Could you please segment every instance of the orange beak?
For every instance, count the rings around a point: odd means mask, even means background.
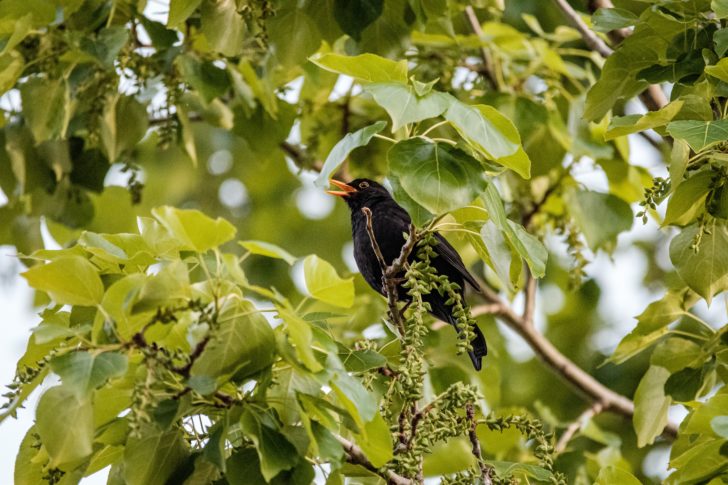
[[[357,191],[356,189],[343,182],[331,178],[330,183],[342,189],[341,191],[337,191],[327,190],[326,192],[332,195],[343,197],[348,197],[352,193]]]

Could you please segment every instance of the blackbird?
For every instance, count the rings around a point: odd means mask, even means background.
[[[367,179],[357,179],[347,184],[336,180],[330,182],[342,190],[326,191],[330,194],[342,197],[347,203],[351,211],[352,234],[354,247],[354,256],[358,267],[365,280],[373,289],[386,296],[383,287],[381,266],[373,249],[367,230],[367,218],[361,209],[367,207],[371,211],[372,227],[375,238],[387,265],[399,256],[412,220],[406,210],[396,203],[385,187],[374,181]],[[450,282],[459,285],[462,296],[466,280],[476,291],[481,291],[477,282],[467,270],[457,252],[439,233],[434,233],[437,243],[433,248],[437,255],[431,262],[438,274],[447,276]],[[441,320],[451,324],[457,329],[456,320],[452,313],[452,307],[446,304],[447,297],[433,292],[422,298],[431,305],[431,314]],[[474,330],[475,336],[471,342],[472,348],[469,355],[476,370],[481,370],[482,358],[488,353],[485,339],[479,328],[475,325]],[[399,299],[405,301],[410,298],[402,288],[398,293]],[[414,260],[414,254],[410,254],[409,261]]]

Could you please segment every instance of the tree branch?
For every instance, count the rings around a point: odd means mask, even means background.
[[[466,406],[466,417],[470,425],[468,434],[472,447],[472,453],[475,457],[479,467],[481,480],[483,485],[491,485],[492,483],[490,467],[485,463],[482,457],[482,453],[480,443],[477,434],[477,422],[475,419],[475,412],[472,403],[468,403]]]
[[[535,302],[536,296],[536,280],[532,275],[531,271],[527,268],[525,269],[526,277],[526,281],[524,295],[525,297],[523,317],[524,324],[532,327],[534,323]]]
[[[583,39],[588,46],[605,58],[609,56],[613,53],[613,49],[608,46],[602,39],[589,28],[579,15],[566,0],[553,0],[580,33]]]
[[[500,90],[500,86],[495,71],[495,67],[490,53],[486,47],[481,46],[480,50],[483,61],[483,68],[478,70],[487,80],[493,89]],[[482,41],[484,36],[480,23],[474,10],[471,6],[467,6],[464,11],[464,14],[474,34]]]
[[[514,312],[497,294],[483,283],[483,293],[489,304],[472,307],[472,316],[477,316],[487,314],[492,314],[518,333],[528,344],[547,366],[580,393],[592,401],[603,403],[604,409],[612,411],[632,419],[635,411],[633,401],[613,391],[602,384],[559,351],[548,339]],[[678,429],[677,425],[673,423],[668,423],[664,430],[664,434],[671,438],[676,437]]]
[[[601,401],[596,401],[575,420],[569,425],[558,441],[554,449],[555,454],[560,454],[565,450],[568,443],[574,436],[579,431],[584,427],[589,420],[603,411],[605,406]]]
[[[347,456],[347,462],[352,464],[359,465],[376,474],[385,479],[388,484],[399,485],[411,485],[412,481],[397,474],[390,470],[383,469],[379,469],[372,464],[361,449],[354,443],[340,436],[335,435],[336,439],[342,446]]]
[[[581,34],[584,41],[591,49],[599,53],[602,57],[606,58],[613,54],[614,50],[605,43],[596,33],[591,30],[566,0],[553,0],[562,11]],[[649,111],[654,111],[658,110],[666,105],[668,101],[664,93],[659,85],[650,85],[646,90],[638,95]],[[617,43],[625,38],[629,34],[623,29],[611,33],[611,39]],[[612,8],[613,6],[610,0],[598,0],[595,4],[602,8]]]
[[[382,273],[382,288],[388,301],[390,318],[402,335],[404,335],[404,326],[401,313],[398,304],[398,285],[396,279],[397,274],[400,272],[416,240],[413,229],[414,225],[410,227],[410,237],[403,247],[399,258],[392,262],[392,265],[388,266],[379,246],[374,233],[373,226],[372,212],[367,206],[361,209],[366,218],[366,228],[370,241],[371,246],[375,254]]]

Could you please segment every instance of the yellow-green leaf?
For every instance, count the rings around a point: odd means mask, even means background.
[[[348,278],[344,279],[338,276],[334,268],[331,264],[315,255],[309,255],[304,261],[304,276],[307,288],[309,293],[312,297],[338,307],[348,308],[352,306],[354,301],[354,291],[353,278]]]
[[[193,250],[199,252],[203,252],[220,245],[232,239],[236,233],[235,227],[227,221],[221,218],[213,219],[196,210],[180,209],[168,206],[164,206],[151,210],[154,217],[173,235],[183,244],[182,249]]]
[[[22,274],[33,288],[48,293],[51,298],[58,303],[63,304],[87,306],[92,306],[100,303],[104,292],[104,288],[96,267],[85,258],[78,256],[63,256],[48,263],[35,266]]]

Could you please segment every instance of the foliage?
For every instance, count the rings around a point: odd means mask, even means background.
[[[28,269],[23,274],[44,307],[10,388],[2,419],[9,417],[52,372],[62,383],[45,390],[18,456],[16,483],[72,483],[111,464],[110,483],[310,483],[318,466],[329,483],[374,482],[395,473],[400,477],[440,476],[451,483],[471,483],[479,477],[577,483],[627,483],[650,480],[640,465],[647,451],[669,439],[668,410],[677,402],[688,411],[671,448],[669,483],[699,483],[726,478],[726,327],[703,321],[699,308],[728,290],[727,90],[728,6],[721,0],[594,1],[591,19],[554,2],[429,0],[293,1],[171,0],[161,15],[153,2],[89,0],[6,0],[0,3],[0,188],[8,200],[0,208],[0,243],[15,245]],[[482,373],[474,374],[461,354],[468,341],[426,319],[422,293],[453,290],[429,271],[427,244],[417,247],[421,260],[406,271],[407,287],[414,300],[401,330],[383,324],[384,303],[356,277],[342,276],[341,247],[349,238],[343,206],[324,221],[309,221],[298,212],[296,198],[316,193],[336,173],[344,177],[386,177],[398,202],[408,209],[424,238],[434,229],[451,237],[471,269],[486,281],[486,307],[479,317],[492,349]],[[604,321],[596,310],[601,293],[588,264],[599,252],[618,252],[619,236],[634,228],[639,221],[656,220],[671,238],[667,252],[661,238],[632,245],[643,249],[649,264],[644,284],[665,295],[649,304],[613,352],[594,351],[591,342]],[[541,357],[550,352],[533,328],[534,278],[565,296],[562,308],[548,316],[545,337],[563,351],[566,371],[544,360],[601,407],[632,419],[618,421],[605,414],[579,421],[583,408],[592,409],[535,362],[514,361],[490,313],[520,332]],[[648,170],[629,152],[638,136],[656,145],[665,167]],[[604,400],[606,386],[634,398],[634,409]],[[522,291],[526,304],[522,320],[493,293],[510,300]],[[579,366],[598,379],[596,395],[573,378]],[[467,302],[458,302],[458,324],[466,336],[471,320]],[[585,169],[604,176],[604,189],[583,182]],[[43,248],[42,227],[63,247],[55,250]],[[303,275],[307,296],[301,296],[290,273]],[[665,83],[671,86],[669,101],[660,98]],[[669,256],[670,268],[657,260],[662,251]],[[567,439],[554,449],[552,433]],[[317,185],[302,188],[296,175]],[[638,94],[650,112],[639,112]],[[222,197],[233,186],[237,199]]]

